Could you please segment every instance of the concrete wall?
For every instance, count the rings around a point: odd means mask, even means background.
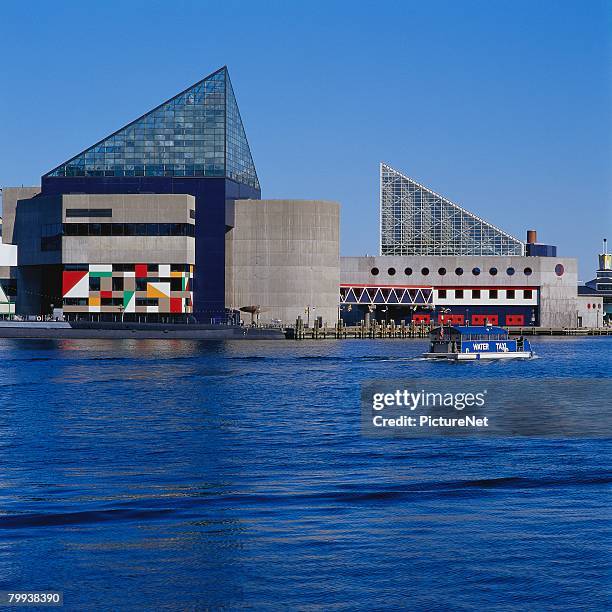
[[[4,187],[2,190],[2,239],[4,243],[13,243],[13,232],[17,201],[24,199],[28,199],[33,197],[40,193],[40,187]]]
[[[285,324],[293,324],[300,314],[306,321],[305,308],[311,305],[311,324],[314,317],[321,316],[326,323],[333,324],[337,319],[339,276],[339,204],[334,202],[311,200],[237,200],[232,203],[234,228],[226,233],[226,307],[260,306],[259,322],[264,324],[279,318]],[[250,322],[250,315],[243,313],[242,319]]]
[[[21,199],[28,199],[40,193],[40,187],[6,187],[2,189],[2,241],[6,244],[13,244],[13,232],[17,201]],[[0,278],[10,278],[13,273],[13,279],[16,275],[16,270],[11,271],[9,267],[0,262]]]
[[[488,287],[492,288],[532,287],[539,290],[540,325],[548,327],[572,327],[576,325],[577,298],[577,261],[571,258],[557,257],[490,257],[468,256],[459,257],[443,256],[377,256],[373,257],[341,257],[341,283],[346,284],[387,285],[392,286],[425,286],[437,288],[452,287]],[[515,273],[510,276],[507,272],[507,268],[514,268]],[[559,263],[563,268],[562,274],[556,274]],[[473,274],[473,268],[480,268],[480,275]],[[489,272],[492,267],[498,269],[495,276]],[[455,273],[457,268],[463,268],[462,276]],[[530,275],[525,274],[526,267],[532,270]],[[411,274],[405,274],[406,268],[411,268]],[[440,274],[440,268],[445,268],[446,274]],[[424,267],[429,270],[429,274],[423,274]],[[378,267],[378,275],[371,272]]]
[[[577,327],[588,327],[595,328],[604,326],[604,316],[603,297],[591,295],[580,295],[577,300]]]
[[[190,214],[190,210],[195,211],[195,197],[183,194],[171,195],[136,194],[100,195],[73,195],[62,195],[62,223],[188,223],[193,225],[195,221]],[[98,264],[121,263],[184,263],[193,264],[195,260],[195,241],[193,237],[179,236],[64,236],[62,240],[62,263],[83,263]],[[113,210],[111,218],[67,217],[66,209],[109,209]]]
[[[41,246],[42,226],[49,225],[59,226],[62,222],[61,209],[61,196],[38,196],[31,199],[20,199],[17,203],[14,227],[12,234],[13,242],[18,248],[18,266],[43,265],[61,264],[61,250],[52,251],[42,250]]]

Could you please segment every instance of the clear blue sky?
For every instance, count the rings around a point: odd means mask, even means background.
[[[612,2],[595,0],[583,1],[464,0],[421,2],[248,1],[198,2],[119,1],[1,2],[0,186],[39,184],[40,175],[219,67],[228,64],[265,197],[326,198],[342,202],[342,255],[378,252],[378,164],[382,160],[522,239],[527,228],[537,228],[540,240],[558,245],[562,255],[579,257],[583,281],[592,275],[603,235],[612,240]]]

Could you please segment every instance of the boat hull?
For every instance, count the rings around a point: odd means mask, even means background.
[[[510,351],[508,352],[493,352],[471,353],[424,353],[423,358],[438,360],[463,361],[497,360],[518,359],[528,359],[534,356],[532,351]]]

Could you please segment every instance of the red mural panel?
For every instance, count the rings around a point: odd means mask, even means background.
[[[89,273],[86,271],[63,271],[62,282],[62,295],[66,295],[79,281],[85,277]]]
[[[173,313],[182,313],[183,311],[182,302],[182,298],[170,298],[170,312]]]
[[[146,278],[147,276],[147,264],[135,264],[135,277],[140,278]]]
[[[414,314],[411,320],[415,323],[424,323],[429,324],[431,319],[431,318],[430,314]]]
[[[517,314],[513,315],[506,315],[506,325],[511,326],[515,325],[516,326],[523,326],[524,324],[524,315],[520,314]]]

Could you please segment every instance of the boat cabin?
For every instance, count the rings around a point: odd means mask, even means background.
[[[429,352],[423,355],[428,358],[445,358],[458,360],[483,359],[529,358],[534,355],[529,342],[526,338],[510,339],[508,331],[502,327],[488,325],[484,326],[440,326],[431,331]]]

